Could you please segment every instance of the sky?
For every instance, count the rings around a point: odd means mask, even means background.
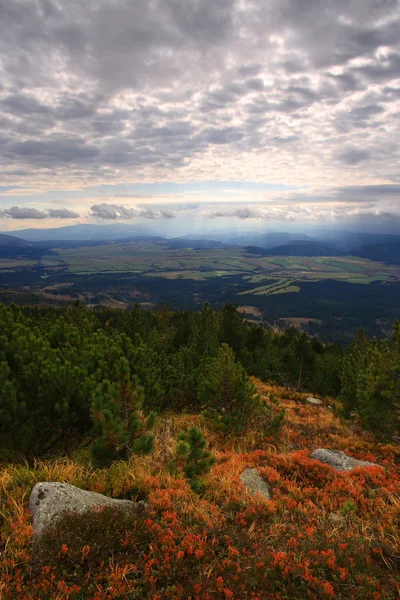
[[[81,223],[156,223],[183,233],[196,223],[204,229],[255,227],[280,230],[318,226],[347,227],[371,231],[400,231],[400,0],[137,0],[0,0],[0,230],[11,231],[30,227],[44,228]]]

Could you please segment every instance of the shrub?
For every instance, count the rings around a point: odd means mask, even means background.
[[[205,411],[205,416],[213,421],[214,425],[223,432],[232,431],[238,434],[245,429],[249,419],[261,406],[260,397],[255,386],[249,379],[241,364],[235,362],[233,350],[226,344],[222,344],[216,357],[210,361],[203,380],[200,382],[198,394],[199,400]]]
[[[346,501],[345,501],[339,512],[342,516],[346,516],[357,512],[357,506],[353,501],[349,500],[348,500]]]
[[[192,426],[187,432],[181,432],[179,436],[175,452],[177,461],[183,464],[183,471],[186,477],[190,480],[191,486],[194,491],[200,491],[201,485],[198,479],[200,476],[207,473],[216,461],[210,451],[206,450],[206,440],[202,431]]]
[[[92,405],[91,414],[94,425],[95,440],[91,447],[93,463],[97,466],[105,466],[116,460],[123,459],[127,460],[133,454],[137,453],[142,454],[151,452],[153,448],[153,436],[147,432],[153,427],[156,414],[152,413],[146,418],[141,411],[144,394],[136,376],[131,377],[129,366],[127,359],[121,358],[118,364],[118,383],[113,385],[106,380],[98,386]]]

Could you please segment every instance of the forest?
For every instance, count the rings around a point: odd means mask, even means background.
[[[151,446],[151,423],[157,415],[170,411],[211,414],[220,427],[241,431],[256,410],[255,391],[249,388],[248,375],[294,390],[338,398],[344,415],[357,414],[363,425],[381,436],[397,435],[399,423],[400,329],[396,321],[391,337],[380,341],[367,339],[362,329],[345,352],[338,343],[326,344],[292,327],[282,333],[248,322],[233,304],[228,304],[215,312],[206,303],[200,311],[171,312],[165,307],[157,311],[147,311],[137,306],[128,311],[113,309],[87,310],[82,302],[78,301],[64,308],[0,306],[0,445],[2,458],[8,458],[19,453],[27,457],[42,457],[55,452],[67,452],[90,438],[100,465],[125,456],[129,448],[142,444]],[[273,431],[283,414],[270,407],[271,414],[266,423]]]

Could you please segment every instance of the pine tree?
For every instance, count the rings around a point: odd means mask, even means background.
[[[387,438],[399,431],[400,427],[400,325],[396,320],[391,338],[379,342],[372,340],[366,353],[363,365],[359,372],[357,383],[357,412],[363,425],[375,433],[378,437]]]
[[[17,391],[16,386],[11,377],[11,371],[6,362],[1,362],[0,365],[0,459],[5,459],[8,453],[11,449],[14,453],[19,449],[17,443],[20,425],[27,418],[26,404],[18,402]]]
[[[92,446],[92,458],[94,463],[99,466],[104,466],[117,459],[128,460],[133,453],[150,453],[153,447],[153,437],[147,432],[153,427],[155,416],[152,412],[146,419],[141,411],[144,397],[143,388],[139,385],[137,376],[131,377],[129,364],[126,358],[121,358],[117,366],[118,370],[117,384],[112,384],[107,380],[103,381],[98,387],[92,404],[91,417],[94,424],[93,432],[95,436],[95,440]]]
[[[203,306],[202,310],[198,315],[193,329],[194,333],[190,342],[195,348],[197,359],[197,365],[204,356],[215,356],[219,348],[218,337],[218,323],[216,314],[206,302]]]
[[[244,430],[250,417],[260,408],[259,395],[256,388],[249,379],[241,364],[235,362],[233,350],[226,344],[222,344],[216,357],[209,362],[204,379],[200,382],[198,396],[200,404],[205,410],[205,415],[212,420],[217,427],[223,431],[231,430],[238,433]]]
[[[219,313],[219,339],[220,343],[228,344],[233,351],[235,358],[239,360],[242,356],[242,352],[246,345],[248,333],[248,326],[243,314],[237,310],[237,306],[230,303],[226,303],[223,309]]]
[[[331,396],[336,397],[340,394],[341,388],[341,377],[343,369],[343,353],[338,345],[334,345],[330,348],[327,348],[324,353],[316,355],[315,372],[310,387],[313,392],[321,394],[325,396]]]
[[[368,347],[368,340],[363,329],[359,329],[356,338],[349,346],[343,362],[343,368],[341,380],[341,389],[340,398],[343,408],[343,415],[347,417],[358,408],[357,392],[359,376],[365,365]]]
[[[210,451],[206,450],[206,440],[202,431],[192,426],[187,432],[181,432],[179,436],[175,452],[177,459],[184,462],[183,472],[190,481],[192,489],[197,492],[201,490],[201,484],[199,480],[200,476],[207,473],[216,461]]]

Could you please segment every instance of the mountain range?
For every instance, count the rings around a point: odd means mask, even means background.
[[[39,258],[45,254],[51,254],[51,249],[59,247],[70,248],[81,246],[105,245],[117,242],[146,241],[159,243],[173,249],[193,248],[198,249],[225,248],[235,246],[244,246],[249,253],[264,256],[356,256],[390,264],[400,264],[400,236],[393,235],[326,230],[323,234],[317,232],[314,238],[305,234],[291,232],[274,232],[256,233],[247,231],[240,235],[235,232],[221,232],[211,239],[203,234],[195,237],[185,236],[173,238],[145,234],[140,227],[118,223],[113,225],[101,225],[81,224],[53,229],[28,229],[10,233],[0,233],[0,257],[7,258],[22,256],[32,258]]]

